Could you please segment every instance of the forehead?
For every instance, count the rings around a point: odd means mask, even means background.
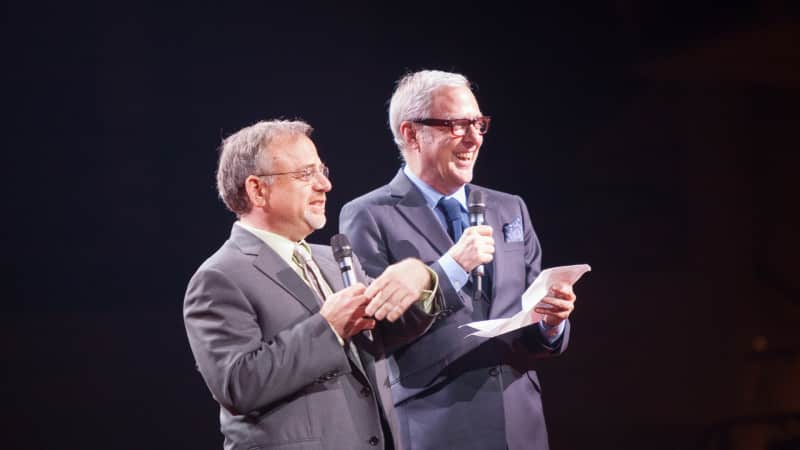
[[[463,86],[453,87],[446,86],[438,89],[432,94],[431,112],[431,116],[445,118],[469,118],[480,115],[480,110],[477,101],[472,92],[469,88]]]
[[[273,141],[269,147],[269,153],[273,170],[278,170],[287,169],[291,170],[317,164],[320,162],[316,147],[309,137],[302,135],[296,135],[279,138]]]

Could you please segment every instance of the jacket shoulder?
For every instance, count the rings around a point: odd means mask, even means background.
[[[397,202],[397,198],[392,197],[390,186],[386,184],[364,194],[346,203],[343,207],[343,209],[348,208],[362,208],[368,206],[393,204]]]
[[[478,185],[470,184],[470,191],[479,190],[486,192],[487,196],[487,203],[500,203],[502,204],[509,203],[524,202],[520,196],[514,194],[508,193]]]

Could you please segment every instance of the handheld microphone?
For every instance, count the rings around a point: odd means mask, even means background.
[[[487,222],[485,220],[486,204],[486,195],[484,191],[480,190],[472,190],[469,195],[468,202],[469,220],[470,226],[483,225]],[[474,294],[476,299],[480,298],[482,287],[482,277],[484,276],[485,272],[484,266],[481,264],[474,269],[472,274],[475,282],[475,290]]]
[[[331,237],[330,244],[332,248],[334,259],[338,262],[345,288],[349,287],[357,282],[353,268],[352,249],[349,240],[345,234],[337,234]],[[373,336],[371,331],[367,329],[362,331],[362,335],[369,341],[373,341]],[[366,316],[363,318],[372,319],[372,317]]]
[[[468,202],[469,220],[470,226],[483,225],[487,222],[485,220],[486,204],[486,195],[484,191],[478,190],[472,190],[469,195]],[[480,277],[484,275],[484,265],[480,265],[474,269],[474,274]]]
[[[343,282],[345,287],[349,287],[356,283],[356,278],[353,270],[352,249],[349,240],[345,234],[337,234],[331,237],[330,244],[332,248],[334,258],[338,263],[342,276]]]

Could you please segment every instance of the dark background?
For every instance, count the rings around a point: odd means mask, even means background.
[[[146,4],[113,2],[96,4],[21,2],[6,4],[3,31],[5,202],[2,269],[6,280],[0,315],[2,448],[221,449],[216,406],[194,367],[180,316],[184,289],[194,269],[226,239],[233,217],[216,198],[214,175],[220,138],[260,119],[301,117],[315,126],[314,140],[332,172],[328,225],[310,239],[325,244],[338,227],[338,210],[346,201],[391,179],[399,164],[384,112],[395,81],[405,71],[432,68],[462,72],[475,82],[482,110],[494,118],[474,178],[478,183],[524,196],[544,249],[544,267],[588,262],[594,269],[577,284],[578,301],[570,350],[562,357],[542,362],[541,370],[552,449],[800,449],[800,358],[797,208],[800,9],[792,1],[662,2],[600,0],[579,5],[548,1],[519,6],[497,2],[304,5],[300,2]]]

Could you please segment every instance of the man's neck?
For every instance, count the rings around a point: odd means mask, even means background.
[[[298,242],[305,239],[308,235],[298,235],[295,233],[288,233],[284,230],[274,226],[259,216],[251,214],[239,216],[239,221],[250,227],[276,235],[293,242]]]
[[[466,205],[465,195],[458,192],[463,190],[465,186],[464,184],[448,194],[443,193],[418,177],[407,164],[402,170],[409,179],[422,193],[429,205],[429,206],[434,207],[441,196],[448,197],[455,197],[462,204]]]

